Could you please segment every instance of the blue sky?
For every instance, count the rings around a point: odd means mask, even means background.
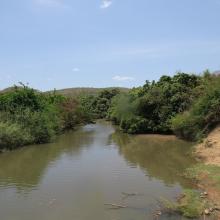
[[[121,86],[130,87],[143,84],[145,80],[157,79],[164,74],[172,75],[178,70],[199,73],[208,68],[212,71],[220,70],[220,0],[108,0],[0,0],[0,90],[21,81],[41,90],[47,90],[55,88],[78,87],[86,86],[93,87]]]

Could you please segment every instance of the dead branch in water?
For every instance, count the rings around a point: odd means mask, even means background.
[[[122,192],[123,195],[128,196],[135,196],[140,195],[142,194],[136,193],[130,193]]]
[[[111,207],[116,209],[127,208],[127,206],[122,205],[118,204],[108,203],[103,205],[111,206]]]
[[[122,200],[123,198],[123,200],[129,197],[140,196],[144,194],[136,193],[131,193],[123,192],[121,193],[123,196]]]

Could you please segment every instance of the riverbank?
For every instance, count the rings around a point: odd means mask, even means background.
[[[220,166],[220,126],[219,126],[213,130],[209,135],[208,137],[203,140],[203,142],[196,147],[196,154],[198,158],[203,161],[208,165],[213,165]]]
[[[200,172],[201,172],[200,177],[200,182],[199,180],[200,187],[205,189],[208,193],[210,199],[218,203],[218,204],[220,208],[220,126],[219,126],[215,129],[214,129],[204,141],[196,147],[196,151],[195,152],[200,161],[204,163],[201,167]]]
[[[206,199],[216,208],[215,215],[217,215],[217,219],[220,219],[220,126],[218,126],[204,139],[202,143],[198,144],[195,148],[194,154],[198,160],[199,164],[187,170],[186,176],[195,180],[197,184],[200,189],[206,192],[206,194],[203,199]],[[213,214],[210,211],[209,214]]]
[[[169,212],[180,213],[184,216],[190,218],[200,218],[209,219],[220,220],[220,126],[218,126],[199,144],[195,145],[192,150],[192,154],[197,161],[197,163],[191,167],[185,170],[184,176],[191,181],[197,186],[198,190],[186,189],[178,198],[177,202],[173,202],[166,200],[161,200],[165,208],[164,212]],[[160,141],[165,140],[168,138],[172,140],[178,139],[177,137],[172,135],[170,136],[166,136],[154,135],[155,137],[157,136]],[[138,135],[147,138],[149,135]]]

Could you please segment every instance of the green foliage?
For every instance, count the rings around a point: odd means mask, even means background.
[[[146,119],[139,117],[133,117],[129,118],[124,118],[121,120],[120,127],[126,132],[130,134],[145,133],[149,130],[147,126],[148,124]]]
[[[203,91],[200,96],[196,99],[194,103],[188,111],[182,114],[178,115],[172,119],[172,128],[176,135],[183,138],[191,140],[198,140],[204,136],[220,122],[220,78],[213,75],[211,79],[209,75],[208,81],[207,79],[204,84]]]
[[[42,143],[46,143],[51,141],[59,131],[60,121],[59,122],[59,117],[56,112],[52,109],[49,109],[49,110],[41,112],[29,112],[25,114],[21,115],[24,117],[25,123],[23,123],[23,127],[29,129],[30,133],[34,138],[34,143],[38,143],[38,144]]]
[[[80,119],[78,117],[77,113],[78,103],[75,99],[69,98],[68,98],[63,102],[62,102],[60,107],[61,111],[62,118],[63,122],[63,129],[73,129],[76,125],[80,123]]]
[[[136,106],[132,98],[129,94],[117,94],[112,100],[111,106],[108,111],[108,118],[112,120],[114,123],[119,124],[121,123],[121,121],[132,118],[136,110]]]
[[[200,197],[200,193],[197,192],[193,190],[186,190],[185,189],[184,196],[180,201],[177,207],[177,210],[181,212],[185,217],[194,218],[201,216],[205,208],[205,204],[203,200]]]
[[[33,138],[27,130],[22,128],[19,124],[6,122],[1,122],[0,125],[0,150],[4,148],[11,149],[15,149],[13,148],[19,147],[24,145],[29,144],[33,142]]]
[[[201,181],[202,178],[204,178],[204,176],[210,181],[213,188],[217,188],[219,191],[220,187],[220,168],[219,166],[211,165],[202,164],[198,164],[192,167],[187,169],[185,173],[185,177],[198,181]]]
[[[134,133],[171,133],[171,118],[177,114],[182,112],[190,107],[191,104],[197,95],[197,93],[193,90],[201,84],[201,77],[196,76],[183,73],[178,73],[172,77],[166,76],[162,76],[158,82],[153,81],[151,84],[148,80],[143,87],[135,88],[130,91],[129,95],[117,97],[113,99],[112,105],[109,111],[109,118],[121,125],[121,127],[125,132]]]
[[[197,76],[192,74],[178,73],[172,77],[168,76],[162,76],[158,82],[151,82],[147,81],[142,87],[134,88],[128,92],[122,92],[118,89],[106,89],[92,95],[87,93],[76,98],[57,95],[56,91],[45,94],[34,90],[22,84],[20,87],[15,86],[14,88],[4,93],[0,93],[0,115],[1,129],[4,130],[1,134],[1,149],[5,145],[5,147],[14,146],[20,146],[31,143],[43,143],[51,141],[55,135],[66,129],[72,129],[78,124],[91,122],[95,119],[103,118],[112,120],[116,124],[118,124],[123,131],[133,134],[140,133],[169,133],[173,132],[180,137],[192,140],[197,140],[204,136],[215,126],[220,122],[220,77],[216,75],[212,75],[209,71],[205,71],[203,76]],[[12,133],[10,130],[17,132],[17,144],[11,144],[9,138]],[[12,138],[11,142],[16,142],[16,139]],[[21,130],[25,133],[19,136]],[[9,127],[6,129],[6,123]]]
[[[172,119],[172,128],[175,134],[179,137],[184,138],[190,140],[197,140],[203,137],[203,133],[201,130],[202,125],[201,122],[200,117],[192,117],[190,112],[188,111],[189,112],[185,112],[176,116]]]
[[[65,129],[73,129],[77,124],[86,122],[89,118],[78,102],[72,98],[66,98],[60,95],[57,95],[55,91],[49,94],[44,94],[36,91],[24,85],[21,87],[15,87],[14,89],[0,95],[0,122],[1,120],[0,129],[0,148],[8,148],[10,149],[32,143],[45,143],[49,142],[60,132]]]
[[[99,119],[106,118],[107,116],[108,111],[111,105],[112,100],[116,95],[120,93],[121,92],[117,89],[104,89],[106,90],[102,90],[97,96],[91,95],[85,95],[81,96],[80,100],[82,108],[86,110],[94,119]]]
[[[161,199],[161,201],[166,208],[171,211],[180,213],[184,216],[188,218],[197,218],[201,216],[203,212],[207,205],[205,201],[203,201],[200,197],[200,193],[196,191],[188,189],[185,189],[181,199],[176,203],[165,199]]]
[[[28,108],[33,111],[40,111],[44,108],[45,100],[43,96],[39,93],[28,87],[22,84],[20,84],[24,87],[19,87],[15,86],[13,90],[9,92],[5,93],[0,96],[0,110],[9,111],[12,113],[17,109],[23,109]]]

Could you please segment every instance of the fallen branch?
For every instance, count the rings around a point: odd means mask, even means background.
[[[108,203],[106,204],[103,205],[113,206],[111,207],[118,209],[124,208],[127,208],[127,206],[117,204]]]
[[[122,192],[123,195],[128,196],[135,196],[140,195],[142,194],[136,193],[130,193]]]

